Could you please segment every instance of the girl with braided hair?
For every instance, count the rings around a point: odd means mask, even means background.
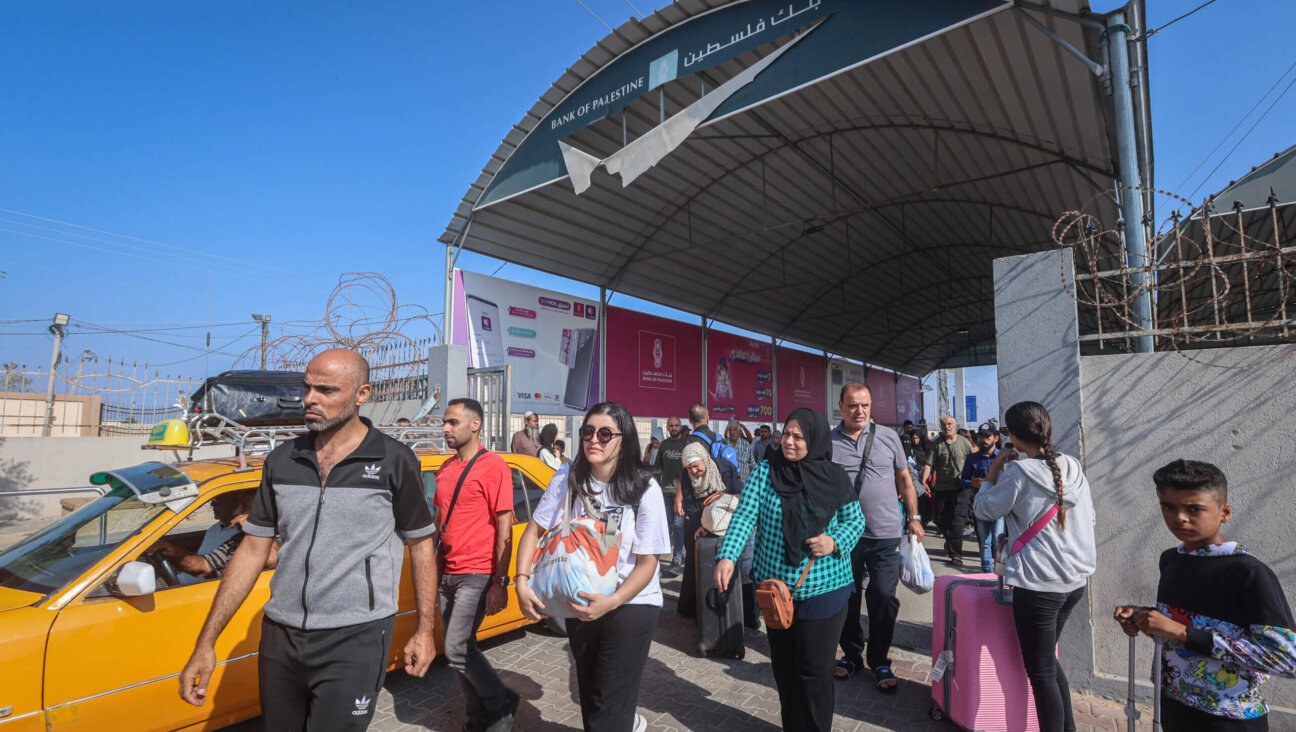
[[[1059,452],[1051,438],[1051,420],[1044,406],[1035,402],[1020,402],[1009,408],[1004,417],[1013,449],[1003,449],[990,467],[973,504],[975,517],[990,522],[1005,516],[1007,535],[1013,543],[1006,556],[1005,581],[1013,589],[1013,616],[1027,674],[1033,689],[1040,732],[1069,732],[1075,729],[1068,683],[1055,654],[1056,643],[1071,612],[1082,598],[1087,579],[1095,570],[1094,511],[1089,486],[1077,458]]]

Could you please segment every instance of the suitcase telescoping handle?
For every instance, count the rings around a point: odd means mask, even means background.
[[[1154,686],[1153,709],[1153,732],[1161,732],[1161,710],[1163,647],[1164,639],[1158,637],[1154,639],[1155,643],[1154,649],[1155,653],[1154,659]]]
[[[1137,636],[1130,636],[1129,641],[1129,658],[1128,691],[1126,713],[1129,732],[1136,732],[1136,721],[1140,716],[1135,704],[1136,694],[1135,688],[1136,668],[1136,648]],[[1161,673],[1163,639],[1155,637],[1153,673],[1154,686],[1152,732],[1160,732],[1162,678]]]
[[[1136,706],[1136,688],[1135,684],[1136,674],[1136,648],[1137,636],[1129,636],[1129,658],[1127,704],[1125,711],[1128,732],[1136,732],[1136,721],[1141,716]]]

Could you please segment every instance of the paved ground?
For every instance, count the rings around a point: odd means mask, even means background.
[[[660,618],[638,702],[651,730],[740,730],[750,732],[779,729],[779,709],[764,632],[747,631],[748,653],[743,661],[696,657],[694,624],[673,614],[673,597],[679,586],[679,579],[666,581],[667,608]],[[874,690],[868,671],[837,685],[835,730],[847,732],[870,730],[954,731],[953,724],[930,720],[931,693],[926,677],[929,668],[931,595],[919,596],[901,588],[902,614],[894,657],[901,690],[894,696],[883,696]],[[493,639],[484,645],[485,652],[505,680],[523,699],[514,729],[541,731],[581,729],[572,665],[565,640],[535,627]],[[459,731],[464,719],[459,688],[452,671],[439,660],[422,680],[398,672],[390,675],[378,703],[372,731],[427,730]],[[1124,708],[1110,701],[1078,695],[1072,700],[1081,732],[1125,730]],[[229,728],[225,732],[260,732],[259,719]],[[958,571],[940,561],[933,562],[939,575]],[[1140,729],[1150,729],[1150,711],[1145,711]],[[929,551],[940,543],[928,541]]]

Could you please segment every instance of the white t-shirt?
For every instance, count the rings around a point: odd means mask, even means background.
[[[591,502],[597,510],[609,512],[609,521],[620,521],[620,544],[618,554],[618,585],[626,580],[637,563],[637,555],[661,555],[672,551],[669,533],[669,526],[661,489],[656,481],[650,479],[649,486],[641,498],[637,515],[633,507],[620,504],[611,494],[607,484],[590,477]],[[550,481],[542,498],[532,513],[531,520],[546,530],[553,528],[561,521],[564,503],[566,499],[569,469],[568,463],[556,473]],[[626,604],[662,606],[663,600],[658,573],[654,573],[648,584]],[[572,509],[573,517],[585,516],[583,501],[575,500]]]
[[[545,448],[541,448],[538,454],[538,456],[547,467],[556,470],[560,468],[562,464],[561,460],[557,456],[557,455]]]

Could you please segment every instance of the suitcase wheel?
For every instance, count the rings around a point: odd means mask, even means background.
[[[944,717],[943,712],[938,706],[934,705],[929,708],[929,715],[932,719],[937,721],[941,721]]]

